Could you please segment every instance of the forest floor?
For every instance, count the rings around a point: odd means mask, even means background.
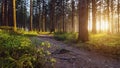
[[[52,36],[45,35],[41,35],[35,38],[39,39],[38,40],[46,42],[44,41],[47,41],[52,45],[49,51],[52,53],[51,56],[56,59],[56,64],[55,62],[54,68],[120,68],[120,61],[116,60],[117,59],[109,58],[104,56],[99,53],[98,53],[91,51],[80,48],[82,49],[79,49],[72,46],[77,44],[67,44],[61,41],[59,41],[55,40]]]

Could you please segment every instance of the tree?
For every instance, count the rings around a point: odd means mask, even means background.
[[[16,24],[16,0],[13,0],[13,19],[14,27],[14,31],[18,30],[17,29]]]
[[[120,1],[118,0],[118,6],[117,7],[118,11],[117,9],[118,15],[118,33],[119,31],[119,24],[120,26],[119,21],[119,17],[120,13],[119,15],[120,8],[119,10],[120,6],[120,2],[119,4]]]
[[[33,0],[30,0],[30,31],[33,31],[33,14],[32,10],[33,6]]]
[[[72,1],[71,5],[72,3],[72,31],[73,33],[75,29],[74,25],[75,27],[74,23],[74,19],[75,7],[75,1],[73,0]]]
[[[94,33],[98,32],[96,30],[96,0],[92,0],[92,32]]]
[[[5,20],[4,17],[5,19],[5,3],[4,5],[5,1],[6,0],[2,0],[2,9],[1,7],[2,13],[2,25],[1,23],[2,27]]]
[[[114,32],[113,27],[114,26],[113,23],[113,13],[114,15],[113,10],[114,12],[113,7],[113,0],[111,0],[111,32],[113,33]]]
[[[50,28],[50,32],[54,32],[55,30],[55,6],[56,0],[51,0],[50,3],[50,20],[51,24]]]
[[[7,0],[3,0],[2,3],[2,26],[7,26],[8,24],[8,20],[7,22],[8,18],[8,1]]]
[[[107,0],[107,18],[109,27],[108,32],[109,34],[110,32],[110,11],[109,6],[110,8],[109,0]]]
[[[65,12],[65,8],[64,4],[65,6],[64,0],[60,1],[62,2],[62,22],[63,20],[62,25],[63,30],[61,31],[65,32],[65,20],[64,22],[65,17],[64,10]]]
[[[37,0],[37,4],[39,12],[38,13],[38,23],[39,27],[38,25],[38,30],[41,31],[41,0]]]
[[[46,4],[45,0],[42,0],[42,4],[43,2],[42,7],[42,31],[45,32],[45,28],[46,20],[46,16],[45,12],[46,14],[45,8],[46,10]]]
[[[88,41],[88,5],[87,0],[79,0],[79,11],[78,9],[79,15],[79,30],[78,41],[82,41],[83,42]]]

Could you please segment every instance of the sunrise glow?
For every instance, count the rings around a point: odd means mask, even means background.
[[[107,21],[103,20],[101,22],[97,21],[96,24],[96,28],[97,32],[101,31],[104,32],[108,31],[109,27],[109,25]],[[89,22],[88,26],[88,30],[91,31],[92,31],[92,22]]]

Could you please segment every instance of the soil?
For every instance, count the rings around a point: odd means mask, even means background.
[[[52,36],[44,35],[40,35],[42,36],[35,37],[41,41],[47,41],[52,45],[49,51],[51,52],[51,56],[56,59],[56,64],[55,62],[54,68],[120,68],[120,61],[116,60],[112,58],[106,57],[102,55],[99,53],[93,52],[88,50],[80,49],[73,47],[69,44],[65,44],[64,42],[55,40]]]

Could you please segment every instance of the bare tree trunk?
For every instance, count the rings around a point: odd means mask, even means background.
[[[88,17],[88,7],[87,3],[88,5],[87,0],[79,0],[79,30],[78,41],[82,41],[83,42],[88,41],[88,19],[87,21]]]
[[[96,30],[96,0],[92,0],[92,32],[94,33],[98,32]]]
[[[100,25],[99,32],[102,32],[102,27],[101,29],[102,25],[101,26],[102,22],[102,0],[100,2],[100,14],[99,21],[100,19],[99,27]]]
[[[110,11],[109,6],[110,8],[109,0],[107,0],[107,14],[108,26],[108,33],[110,33]]]
[[[9,26],[13,26],[13,10],[11,10],[11,9],[13,5],[12,4],[12,0],[11,0],[9,1],[8,2],[8,24]]]
[[[75,27],[74,22],[74,16],[75,4],[74,0],[72,0],[72,32],[76,31],[75,30],[75,28],[74,25]]]
[[[111,16],[112,14],[111,23],[111,32],[113,33],[114,32],[113,25],[114,27],[113,20],[113,0],[111,0]]]
[[[23,14],[24,18],[23,16],[24,20],[24,29],[26,29],[26,25],[27,27],[26,22],[26,14],[25,10],[23,11],[24,15]],[[24,5],[24,9],[26,8],[26,0],[24,2],[25,7]]]
[[[51,12],[50,16],[51,18],[51,22],[50,33],[54,32],[55,30],[55,4],[56,0],[51,0]]]
[[[32,12],[33,8],[33,2],[34,1],[30,0],[30,31],[33,31],[33,10]]]
[[[5,21],[4,23],[5,19],[5,0],[3,0],[2,3],[2,26],[4,26],[4,25]]]
[[[13,0],[13,19],[14,27],[14,31],[18,30],[17,29],[16,24],[16,0]]]
[[[117,6],[118,10],[118,33],[119,31],[119,24],[120,26],[119,21],[119,12],[120,8],[119,10],[120,5],[119,0],[118,1],[118,8]]]
[[[5,12],[4,17],[4,26],[8,26],[8,1],[6,0],[5,0],[4,4],[5,2],[4,7],[5,5],[4,10],[4,14]]]
[[[43,0],[42,11],[42,30],[44,33],[45,28],[44,30],[45,22],[45,0]]]
[[[39,25],[38,28],[39,26],[39,31],[41,31],[41,22],[40,24],[41,20],[41,5],[39,5],[39,13],[38,18],[39,16],[38,21]],[[39,2],[39,4],[40,4],[40,3]]]
[[[64,0],[62,0],[62,8],[63,6],[62,14],[63,16],[62,17],[63,21],[62,19],[63,23],[62,21],[63,32],[65,32],[65,26],[64,17],[65,19],[64,12]]]

